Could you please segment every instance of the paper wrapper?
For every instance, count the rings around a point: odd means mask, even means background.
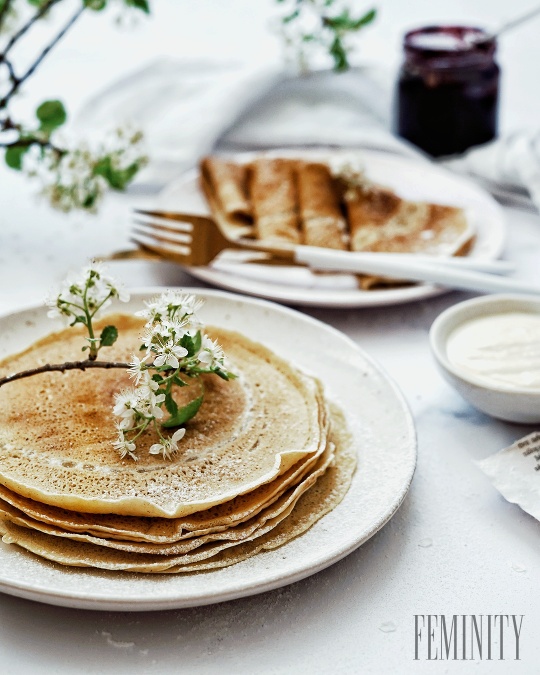
[[[533,433],[517,441],[507,448],[484,460],[476,463],[488,477],[497,489],[509,502],[517,504],[525,511],[540,521],[540,432]]]

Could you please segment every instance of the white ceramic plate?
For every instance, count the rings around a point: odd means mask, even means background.
[[[325,383],[328,396],[344,410],[358,449],[358,468],[351,487],[342,503],[307,532],[284,546],[223,569],[199,574],[181,575],[132,574],[66,567],[42,560],[12,545],[0,544],[0,590],[17,596],[68,607],[129,611],[167,609],[209,604],[255,594],[289,584],[321,570],[341,559],[376,533],[391,517],[402,503],[411,481],[416,461],[416,440],[412,417],[398,389],[358,346],[343,334],[316,320],[275,304],[216,291],[195,291],[206,300],[201,316],[206,323],[239,330],[249,337],[265,344],[287,359],[317,376]],[[19,350],[56,327],[41,306],[0,317],[1,357]],[[144,299],[155,294],[155,290],[134,292],[128,306],[122,305],[128,312],[140,308]]]
[[[502,209],[488,193],[470,181],[427,162],[376,151],[287,151],[257,153],[274,156],[298,156],[330,160],[343,156],[361,162],[369,178],[394,190],[402,197],[462,207],[477,230],[477,236],[470,255],[485,259],[495,259],[501,255],[505,238],[505,223]],[[426,284],[419,284],[406,287],[364,291],[357,288],[356,279],[351,275],[314,275],[306,269],[217,262],[208,267],[188,269],[189,273],[203,281],[219,287],[288,304],[328,307],[356,307],[393,305],[424,299],[444,293],[448,289]],[[169,184],[159,196],[158,206],[165,209],[204,214],[210,213],[198,185],[198,170],[191,170]],[[247,161],[255,156],[253,152],[235,155],[237,161]]]

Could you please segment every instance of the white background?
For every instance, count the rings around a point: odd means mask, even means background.
[[[415,305],[371,310],[313,310],[308,313],[346,332],[381,363],[402,388],[416,417],[419,439],[419,462],[412,489],[396,517],[366,545],[332,568],[292,586],[260,596],[204,608],[144,614],[89,612],[51,607],[0,595],[0,670],[4,673],[277,673],[537,673],[540,660],[538,637],[540,585],[540,524],[500,497],[473,462],[497,451],[533,429],[494,421],[470,408],[436,373],[428,350],[427,330],[441,310],[468,296],[456,293]],[[268,29],[275,4],[265,0],[154,0],[154,16],[129,30],[117,30],[111,14],[85,17],[45,63],[16,105],[25,116],[44,98],[62,97],[75,112],[86,98],[112,80],[159,56],[273,63],[279,59],[279,45]],[[29,182],[0,165],[0,309],[8,310],[28,301],[40,301],[48,288],[88,257],[125,247],[129,226],[131,197],[110,197],[98,217],[60,216],[35,199]],[[414,662],[414,614],[524,614],[521,662]],[[502,20],[531,7],[531,1],[379,0],[380,18],[359,40],[358,60],[394,69],[399,60],[402,31],[420,24],[455,21],[496,27]],[[504,72],[501,118],[503,132],[539,124],[540,20],[501,39],[500,62]],[[507,209],[509,236],[505,257],[518,263],[520,277],[538,280],[540,220],[536,214]],[[187,285],[190,279],[171,266],[130,263],[114,270],[130,284]],[[18,56],[22,65],[36,53],[46,28],[38,30]]]

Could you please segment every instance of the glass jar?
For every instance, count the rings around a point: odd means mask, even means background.
[[[495,60],[496,41],[480,29],[460,26],[432,26],[409,31],[404,38],[404,62],[400,72],[396,95],[394,128],[397,134],[433,156],[442,156],[461,153],[470,147],[490,141],[496,136],[500,70]]]

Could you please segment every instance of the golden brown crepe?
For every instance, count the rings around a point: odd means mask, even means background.
[[[78,541],[46,531],[46,527],[41,531],[19,524],[17,513],[0,520],[0,534],[4,534],[4,542],[15,544],[42,557],[65,565],[137,572],[173,573],[197,572],[214,569],[237,563],[265,550],[270,550],[284,544],[303,533],[341,501],[349,488],[356,465],[356,452],[340,411],[333,411],[332,441],[335,445],[335,460],[302,495],[295,504],[291,504],[274,518],[270,517],[263,525],[245,538],[218,543],[206,542],[196,549],[182,553],[154,553],[120,549],[88,541]]]
[[[48,372],[14,382],[0,389],[0,533],[5,543],[13,543],[44,558],[67,565],[138,572],[171,573],[204,571],[230,565],[298,536],[341,501],[350,484],[357,457],[341,413],[326,403],[320,382],[300,372],[266,348],[236,333],[219,328],[206,329],[222,345],[237,379],[225,382],[214,376],[204,376],[205,399],[197,416],[187,424],[179,452],[169,461],[145,452],[156,441],[155,430],[145,432],[138,440],[139,461],[119,457],[111,443],[117,434],[111,412],[115,393],[130,382],[125,369],[98,369],[90,371]],[[68,328],[40,340],[20,354],[0,362],[0,373],[81,358],[82,328]],[[97,330],[112,323],[119,328],[120,339],[108,351],[109,360],[126,361],[139,345],[143,320],[116,314],[95,326]],[[175,395],[180,406],[199,394],[199,385],[180,388]]]
[[[421,202],[414,202],[403,199],[390,190],[376,186],[372,186],[362,189],[348,190],[345,199],[351,239],[351,250],[359,251],[433,254],[434,255],[455,255],[472,239],[473,233],[462,210],[458,208]]]
[[[281,158],[274,159],[266,158],[260,158],[251,163],[249,175],[249,191],[253,208],[256,235],[258,239],[271,243],[301,244],[301,235],[298,214],[298,204],[295,165],[295,161]]]
[[[0,517],[22,526],[56,536],[77,541],[85,541],[99,546],[136,553],[150,553],[156,555],[181,555],[193,552],[206,544],[213,544],[204,549],[210,555],[233,544],[256,537],[267,531],[269,521],[274,526],[287,516],[303,493],[307,491],[326,470],[334,458],[333,445],[329,446],[317,464],[303,480],[283,493],[274,503],[246,522],[219,532],[193,537],[179,541],[167,543],[142,542],[99,536],[90,532],[71,532],[55,525],[47,524],[29,517],[23,512],[9,505],[5,502],[0,502]]]
[[[154,431],[149,430],[138,440],[139,462],[120,458],[111,446],[116,433],[111,410],[116,393],[131,382],[124,370],[73,371],[64,373],[47,373],[14,382],[0,389],[0,484],[23,497],[61,508],[91,513],[179,518],[234,499],[278,478],[300,461],[323,450],[327,442],[326,408],[320,383],[298,371],[264,347],[236,333],[219,329],[208,329],[209,334],[221,343],[238,378],[227,383],[212,375],[204,376],[205,400],[197,416],[187,424],[181,451],[170,461],[147,453],[147,449],[158,440]],[[69,328],[38,342],[21,354],[0,363],[0,373],[14,372],[43,363],[80,359],[84,333],[76,328]],[[127,316],[108,317],[119,328],[120,338],[108,352],[109,360],[128,360],[139,344],[141,321]],[[200,393],[191,386],[177,389],[176,397],[179,405],[183,405]]]
[[[246,222],[252,222],[252,209],[247,190],[247,166],[215,157],[205,157],[201,162],[201,168],[202,186],[210,201],[215,204],[224,215],[229,218],[242,220]]]
[[[145,541],[153,543],[170,543],[218,532],[223,532],[252,518],[278,500],[291,485],[298,485],[313,469],[315,464],[319,461],[320,453],[315,453],[295,465],[287,472],[270,483],[264,484],[247,494],[238,496],[227,502],[181,518],[143,517],[87,513],[63,509],[28,499],[0,485],[0,507],[10,505],[31,519],[59,527],[70,532],[85,532],[99,537],[116,538],[126,541]]]
[[[328,166],[321,163],[299,162],[297,166],[297,178],[299,207],[304,243],[308,245],[343,250],[348,248],[347,244],[346,225],[341,208],[339,191]]]

